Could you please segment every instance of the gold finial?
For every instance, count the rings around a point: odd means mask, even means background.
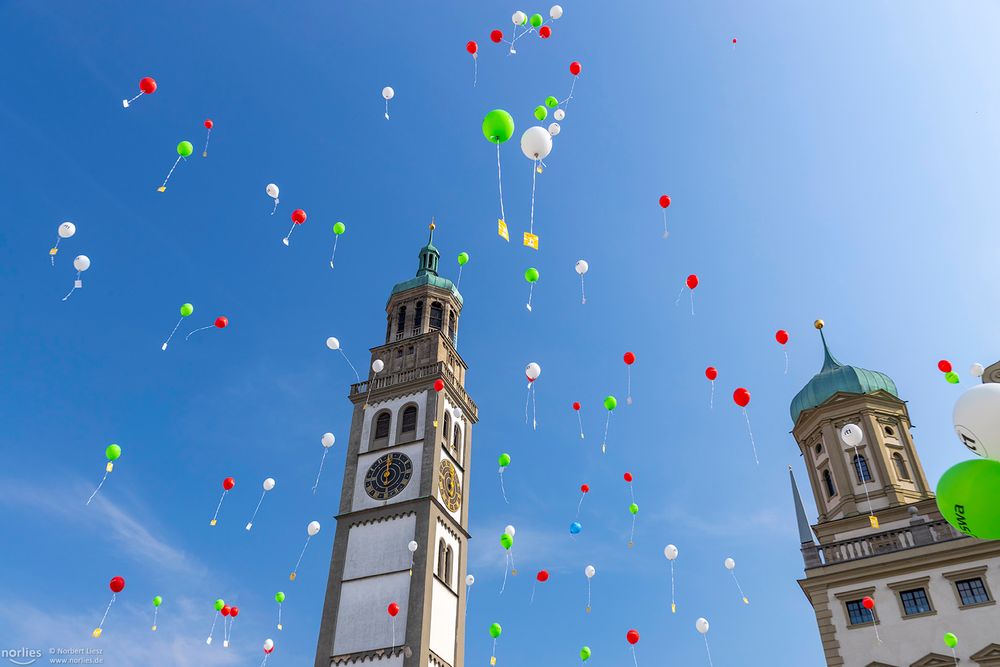
[[[429,226],[429,228],[432,232],[436,227],[435,222],[434,223],[434,218],[432,215],[432,221]]]
[[[814,327],[818,330],[822,330],[825,324],[823,320],[821,319],[816,319],[814,323]]]

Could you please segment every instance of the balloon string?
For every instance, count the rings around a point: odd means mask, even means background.
[[[531,392],[532,404],[532,420],[533,430],[537,430],[537,410],[535,398],[536,398],[535,392]]]
[[[582,273],[581,276],[581,291],[582,299],[581,303],[586,304],[585,288],[584,283],[584,277]]]
[[[507,578],[507,573],[510,568],[510,555],[509,550],[505,552],[505,567],[502,585],[500,590],[499,595],[502,595],[505,589]],[[494,643],[494,651],[495,649],[495,641]]]
[[[229,640],[229,633],[231,626],[231,617],[224,617],[224,645],[228,646]]]
[[[189,333],[185,338],[185,341],[189,339],[193,334],[204,330],[213,328],[214,325],[209,325],[194,330]]]
[[[293,574],[297,573],[297,570],[300,564],[310,540],[312,536],[307,536],[306,542],[293,570]]]
[[[342,348],[338,348],[356,376],[358,383],[360,383],[360,377],[356,369],[353,365],[350,360],[344,352]]]
[[[954,648],[951,649],[953,656],[954,660],[956,665],[960,664],[958,659]]]
[[[154,617],[152,627],[155,630],[157,626],[158,607],[154,607]]]
[[[630,481],[629,485],[630,497],[633,504],[635,502],[633,486],[632,485]]]
[[[579,428],[580,430],[580,438],[583,439],[585,438],[582,426],[582,418],[579,411],[577,411]]]
[[[860,473],[859,453],[856,445],[854,446],[855,458],[855,468],[862,480],[865,491],[870,516],[874,516],[874,514],[867,485],[867,480]]]
[[[683,295],[684,287],[682,287],[678,294],[677,298],[675,300],[675,306],[679,305],[679,301],[682,295]]]
[[[632,402],[631,389],[631,381],[630,366],[627,366],[627,397],[626,401],[627,405],[631,405],[633,401]]]
[[[587,579],[588,589],[587,610],[589,611],[591,607],[591,603],[592,599],[591,594],[591,580],[589,576]]]
[[[708,642],[707,637],[707,635],[703,635],[703,636],[705,640],[706,650],[709,662],[710,667],[714,667],[712,660]]]
[[[207,644],[210,644],[214,635],[214,629],[216,625],[217,620],[220,614],[217,612],[213,618],[213,622],[211,628],[209,636],[206,641]]]
[[[575,518],[579,518],[579,515],[582,507],[582,503],[587,494],[583,493],[582,492],[580,500],[578,504],[577,512]]]
[[[284,245],[288,246],[289,242],[290,236],[294,230],[295,226],[296,226],[294,222],[293,223],[286,237],[284,237],[283,241]]]
[[[339,239],[339,235],[335,235],[335,242],[330,260],[330,265],[331,269],[334,268],[334,262],[337,246]]]
[[[394,653],[395,645],[395,617],[391,617],[392,637],[392,650]]]
[[[634,667],[637,667],[637,662],[634,644],[631,648],[632,648],[633,657],[634,663]]]
[[[246,530],[250,530],[258,512],[262,504],[266,491],[264,491],[255,509],[251,518],[246,527]]]
[[[274,206],[271,215],[273,216],[275,213],[279,203],[279,199],[275,197],[274,202]]]
[[[203,151],[203,158],[208,156],[207,155],[207,149],[209,145],[210,138],[211,132],[211,128],[208,128],[207,134],[206,137],[206,142]]]
[[[610,418],[613,411],[608,411],[605,430],[601,448],[602,450],[602,454],[606,452],[606,444],[607,436],[609,428]]]
[[[323,455],[321,459],[321,463],[319,469],[316,480],[312,489],[313,494],[315,494],[319,484],[322,471],[326,456],[329,450],[326,448],[324,448]]]
[[[535,283],[531,283],[529,287],[529,297],[527,305],[528,310],[530,311],[532,310],[531,305],[532,298],[533,292],[533,284]]]
[[[474,87],[478,86],[477,85],[478,75],[478,59],[474,53],[473,57],[474,59]]]
[[[634,536],[635,524],[637,516],[633,514],[632,524],[631,529],[628,545],[632,546],[634,540]]]
[[[693,290],[689,291],[691,310],[691,315],[694,316],[695,314],[693,296]]]
[[[525,407],[525,424],[529,423],[528,422],[528,410],[533,384],[529,382],[527,387]]]
[[[260,665],[260,667],[265,667],[269,654],[267,654],[265,653],[264,657]]]
[[[279,630],[282,628],[281,617],[281,612],[282,608],[281,603],[279,603],[278,618],[277,626]]]
[[[667,216],[666,209],[663,209],[663,216],[664,226],[663,237],[664,239],[668,237],[669,233],[667,227]]]
[[[80,279],[81,273],[79,270],[77,273],[77,277],[74,283],[73,287],[67,295],[62,298],[62,301],[66,301],[72,294],[75,290],[76,288],[76,284]]]
[[[179,327],[180,323],[183,321],[183,315],[178,321],[171,333],[166,340],[162,345],[161,349],[164,351],[167,349],[169,343]]]
[[[108,476],[108,472],[106,471],[101,481],[98,486],[92,494],[88,500],[86,504],[88,506],[100,490]]]
[[[747,411],[744,406],[743,410],[747,425],[750,439],[752,445],[755,462],[755,464],[759,465],[759,461],[757,456],[757,452],[754,439],[751,428]]]
[[[501,469],[499,474],[499,478],[500,486],[505,503],[509,504],[505,491],[503,479],[503,469]]]
[[[529,605],[532,605],[535,594],[536,587],[537,583],[537,579],[535,582],[533,582],[530,599],[529,600]]]
[[[217,520],[218,515],[225,497],[229,490],[224,490],[216,509],[212,521],[213,526]]]
[[[99,628],[103,628],[103,625],[107,617],[111,607],[116,599],[116,595],[114,592],[111,599],[98,627]]]
[[[462,275],[462,271],[464,267],[461,264],[460,267],[458,277],[456,284],[456,289],[458,289],[460,285]]]
[[[563,100],[558,104],[568,107],[569,100],[573,99],[573,92],[575,88],[575,83],[578,77],[574,75],[572,80],[571,89],[569,95]]]
[[[161,185],[161,191],[165,190],[168,181],[179,162],[183,157],[179,155],[174,164],[169,171],[166,177]]]
[[[532,182],[531,211],[530,212],[529,233],[533,234],[533,218],[535,194],[537,170],[538,164],[538,159],[536,158],[533,163],[532,170],[533,175]]]
[[[786,376],[788,372],[789,360],[787,350],[783,350],[785,359],[785,368],[784,373]]]
[[[500,162],[500,142],[497,142],[497,155],[498,177],[499,194],[500,198],[501,214],[501,220],[505,221],[505,216],[503,200],[502,187],[501,160]]]
[[[882,643],[878,631],[877,626],[877,622],[874,615],[874,611],[870,609],[869,612],[872,618],[873,627],[878,643]]]
[[[130,104],[139,98],[145,93],[141,92],[134,97],[126,101]]]
[[[390,119],[389,118],[388,107],[388,99],[386,99],[385,102],[385,113],[384,115],[386,120]]]
[[[714,409],[714,380],[712,380],[711,383],[710,404],[710,409]]]
[[[59,244],[62,238],[57,236],[57,241],[53,249],[54,250],[58,250]],[[55,253],[50,252],[50,258],[51,264],[54,268],[54,261]]]
[[[670,561],[671,573],[671,587],[672,609],[672,613],[676,613],[675,592],[675,577],[674,564],[673,560]]]
[[[740,594],[741,598],[745,604],[749,604],[749,600],[743,591],[740,585],[737,577],[734,570],[731,570],[732,575],[735,583]]]

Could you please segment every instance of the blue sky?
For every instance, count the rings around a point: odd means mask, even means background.
[[[998,102],[994,5],[975,1],[942,9],[926,3],[629,3],[627,9],[566,0],[550,41],[524,38],[513,57],[487,39],[517,9],[547,13],[548,7],[497,3],[136,3],[6,2],[0,7],[3,59],[0,264],[2,376],[0,501],[7,540],[0,556],[0,646],[102,647],[108,665],[230,665],[256,659],[265,636],[276,639],[275,665],[307,665],[315,649],[350,416],[350,369],[323,342],[336,335],[357,366],[384,335],[384,302],[393,284],[412,275],[432,215],[445,274],[455,276],[457,252],[467,251],[460,351],[470,366],[467,388],[480,407],[471,484],[471,570],[477,577],[469,612],[467,664],[487,664],[491,621],[504,624],[497,664],[573,664],[585,643],[599,666],[629,660],[625,630],[639,629],[638,664],[705,664],[704,646],[692,626],[705,615],[716,665],[761,664],[779,651],[791,665],[821,665],[821,649],[810,609],[794,580],[803,574],[786,475],[791,463],[815,518],[786,407],[822,362],[812,319],[824,317],[832,349],[843,360],[890,373],[910,406],[919,451],[930,480],[966,454],[950,431],[950,409],[959,389],[945,384],[933,364],[951,358],[968,386],[968,364],[995,362],[994,276]],[[488,109],[509,109],[521,133],[546,95],[566,97],[571,59],[585,67],[535,197],[538,253],[498,238],[495,155],[479,128]],[[515,237],[527,228],[531,165],[513,141],[503,147],[506,218]],[[230,650],[204,644],[217,596],[242,607]],[[197,307],[180,333],[227,315],[231,326],[159,350],[185,301]],[[497,538],[507,523],[516,525],[519,575],[497,596],[504,562]],[[523,366],[539,362],[537,432],[523,424]],[[746,385],[761,464],[754,467],[742,415],[729,398],[734,387]],[[104,447],[118,442],[125,452],[94,505],[83,505],[102,473]],[[128,580],[98,643],[91,639],[116,574]],[[635,548],[625,548],[630,520],[623,471],[632,471],[639,512]],[[183,138],[194,142],[196,155],[178,167],[165,194],[155,192]],[[669,614],[669,569],[661,549],[677,544],[678,614]],[[318,495],[310,494],[325,430],[337,435]],[[312,519],[323,522],[293,585],[286,580]],[[673,300],[689,272],[700,275],[695,316]],[[606,455],[600,455],[601,398],[618,394]],[[93,260],[82,289],[65,302],[78,252]],[[148,74],[160,89],[125,111],[120,103]],[[64,219],[78,227],[50,267],[47,251]],[[243,530],[267,476],[277,478],[250,535]],[[494,461],[504,450],[514,458],[505,478],[511,505],[501,500]],[[752,605],[743,606],[721,562],[732,555]],[[214,529],[208,524],[225,476],[238,480]],[[576,541],[567,534],[584,481],[591,485]],[[634,350],[633,406],[625,407],[624,351]],[[529,265],[542,272],[529,315],[522,273]],[[588,259],[587,304],[581,307],[574,262]],[[663,241],[657,197],[669,193],[671,237]],[[789,374],[772,334],[780,327],[791,332]],[[711,363],[721,370],[712,411],[702,369]],[[306,209],[308,221],[282,246],[292,208]],[[334,271],[327,264],[337,220],[347,224]],[[274,591],[285,590],[284,632],[274,632]],[[542,567],[553,575],[527,606],[532,572]],[[584,614],[587,563],[595,564],[593,613]],[[480,43],[478,88],[464,44],[471,38]],[[200,159],[205,117],[216,121],[208,159]],[[282,187],[280,213],[271,218],[267,182]],[[587,439],[580,441],[570,403],[581,400]],[[155,594],[165,598],[155,636],[149,629]],[[380,90],[387,84],[397,91],[386,122]]]

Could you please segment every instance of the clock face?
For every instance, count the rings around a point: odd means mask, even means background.
[[[450,511],[454,512],[459,510],[462,499],[461,484],[458,478],[457,472],[451,461],[443,460],[440,465],[439,470],[439,494],[442,501]]]
[[[370,467],[365,476],[365,491],[372,498],[376,500],[388,500],[399,494],[406,486],[412,477],[413,467],[411,459],[403,453],[388,453],[377,459]]]

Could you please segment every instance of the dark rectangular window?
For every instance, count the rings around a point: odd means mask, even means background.
[[[862,600],[854,600],[846,603],[850,625],[859,625],[873,622],[874,619],[871,611],[864,607]]]
[[[905,615],[921,614],[932,611],[927,597],[926,591],[922,588],[899,592]]]
[[[976,604],[989,601],[989,597],[982,579],[977,577],[970,579],[957,581],[956,586],[960,596],[963,605],[967,605]]]
[[[409,406],[404,409],[401,422],[401,432],[404,433],[412,432],[416,430],[417,413],[417,407]]]

